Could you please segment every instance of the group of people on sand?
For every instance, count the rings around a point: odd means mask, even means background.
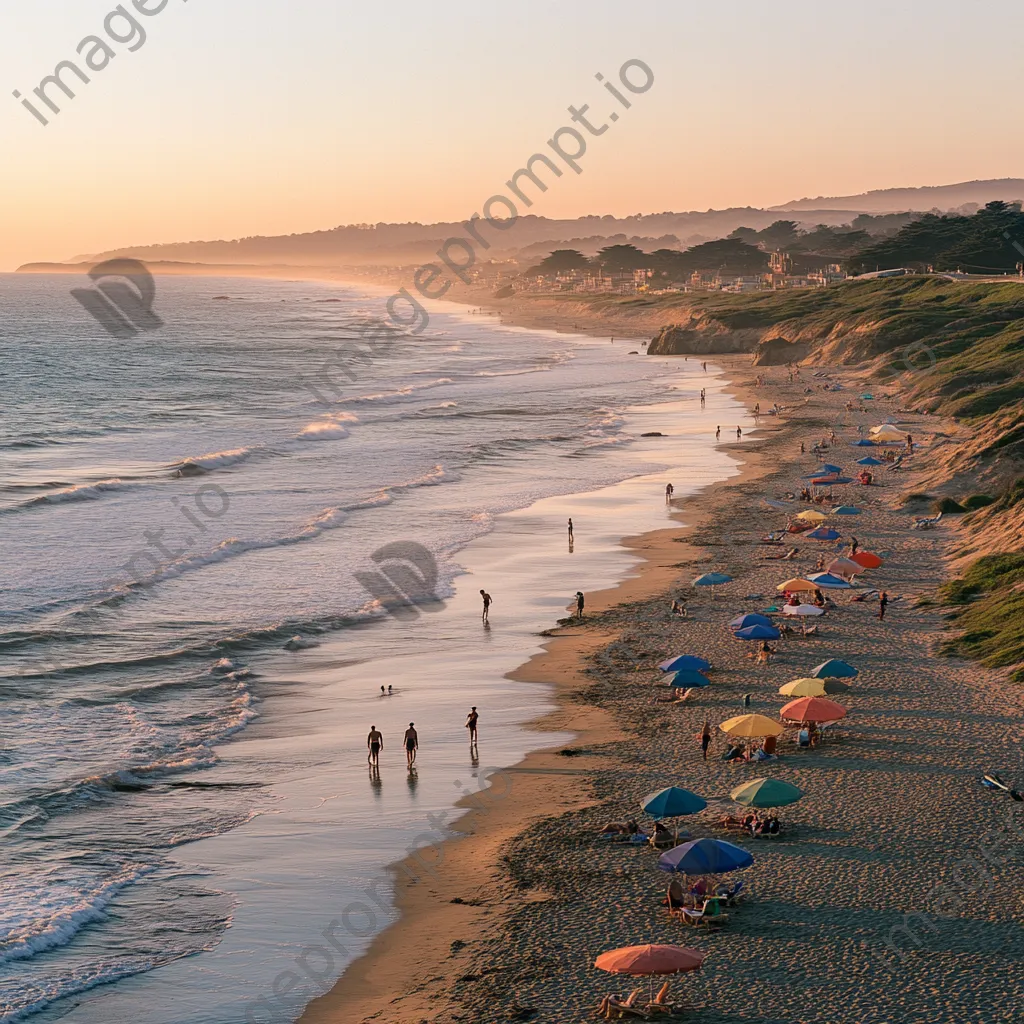
[[[725,815],[718,819],[718,826],[730,830],[740,830],[755,835],[777,835],[781,833],[781,824],[777,816],[771,812],[765,815],[760,815],[752,811],[741,816]]]
[[[382,733],[372,724],[367,738],[368,764],[374,769],[379,766],[379,756],[385,747]],[[406,752],[407,766],[411,769],[415,763],[417,753],[419,746],[419,738],[413,722],[410,722],[403,738],[403,744]],[[477,747],[479,715],[476,706],[472,706],[464,726],[469,730],[470,745],[471,751]]]

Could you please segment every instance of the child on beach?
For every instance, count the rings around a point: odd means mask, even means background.
[[[483,608],[482,609],[482,621],[486,624],[489,620],[489,606],[492,601],[492,597],[481,588],[480,592],[482,599]]]

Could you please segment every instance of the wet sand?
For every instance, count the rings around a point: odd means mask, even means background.
[[[771,666],[758,668],[723,626],[735,613],[766,608],[780,579],[812,570],[819,546],[804,540],[796,563],[764,562],[757,538],[786,520],[759,500],[799,490],[799,479],[817,463],[798,449],[835,425],[842,444],[898,406],[897,398],[862,413],[843,414],[850,392],[804,392],[778,368],[765,371],[774,384],[751,391],[754,370],[734,362],[731,371],[739,398],[788,407],[781,420],[763,417],[759,440],[731,447],[746,460],[741,476],[677,503],[687,527],[654,532],[628,542],[646,561],[635,576],[616,589],[589,596],[586,622],[563,629],[513,677],[555,686],[559,707],[533,727],[575,733],[570,750],[538,752],[508,771],[456,827],[465,834],[395,868],[401,917],[301,1020],[310,1022],[583,1021],[603,994],[634,986],[593,970],[593,958],[605,949],[651,941],[683,943],[709,952],[703,973],[673,983],[693,1004],[687,1015],[702,1021],[928,1022],[1014,1019],[1024,994],[1020,883],[1024,831],[1018,805],[977,785],[983,771],[1020,772],[1021,696],[996,673],[935,655],[945,620],[929,599],[945,577],[951,529],[917,532],[897,501],[928,468],[927,447],[903,474],[878,473],[878,488],[845,487],[838,500],[862,504],[866,513],[838,527],[888,558],[869,580],[894,598],[884,623],[877,620],[877,604],[854,604],[842,593],[814,639],[784,639]],[[710,835],[733,786],[762,775],[792,781],[807,795],[782,813],[787,834],[774,841],[728,836],[753,852],[756,865],[743,873],[752,895],[721,932],[686,929],[658,906],[667,877],[655,869],[655,851],[596,839],[601,823],[636,815],[643,794],[675,783],[709,798],[709,810],[682,823],[696,836]],[[714,725],[742,711],[743,694],[751,693],[752,711],[775,717],[784,700],[777,687],[832,656],[848,659],[862,671],[844,702],[851,712],[839,739],[807,752],[782,743],[780,760],[763,766],[725,764],[719,739],[704,764],[695,736],[706,715]],[[688,651],[714,662],[713,684],[690,704],[658,705],[658,660]],[[671,619],[666,594],[711,568],[737,577],[716,599],[688,588],[689,620]],[[911,417],[915,437],[942,427],[937,420]],[[860,451],[842,445],[832,460],[850,465]]]

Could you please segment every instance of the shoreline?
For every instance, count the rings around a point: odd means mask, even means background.
[[[551,636],[542,650],[506,676],[511,680],[547,686],[557,708],[521,726],[539,733],[572,733],[571,758],[558,749],[535,750],[501,773],[512,778],[506,793],[496,797],[493,783],[480,794],[490,805],[481,807],[476,797],[465,797],[456,804],[464,813],[449,825],[454,835],[426,849],[436,855],[431,869],[425,869],[420,851],[387,866],[395,882],[394,906],[399,915],[346,970],[331,989],[308,1004],[299,1020],[302,1024],[331,1024],[342,1021],[414,1021],[437,1012],[450,963],[467,931],[479,936],[500,933],[510,908],[495,904],[494,893],[502,888],[500,857],[503,847],[539,821],[561,813],[593,805],[593,775],[607,757],[584,752],[590,747],[602,747],[628,738],[609,713],[578,699],[592,682],[584,673],[584,660],[618,638],[621,630],[554,626],[540,635]],[[768,472],[767,459],[759,450],[765,434],[776,433],[784,424],[760,425],[753,444],[721,445],[740,454],[739,473],[709,485],[688,498],[678,499],[674,526],[622,539],[621,546],[644,559],[617,585],[588,595],[588,615],[602,615],[628,602],[660,598],[676,583],[684,556],[695,556],[700,550],[685,539],[704,524],[720,491],[747,485]],[[737,379],[748,357],[714,357],[713,361],[728,379],[724,391],[749,407],[752,389]],[[516,325],[545,330],[565,330],[542,319]]]

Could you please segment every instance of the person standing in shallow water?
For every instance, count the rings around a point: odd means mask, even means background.
[[[414,723],[410,722],[409,728],[406,731],[404,738],[405,747],[407,756],[407,765],[411,768],[415,761],[418,748],[418,735],[414,727]]]
[[[737,440],[740,440],[742,436],[742,431],[740,426],[737,426],[736,431],[736,436]]]
[[[489,622],[489,607],[492,600],[491,596],[482,589],[480,591],[482,599],[482,621],[485,623]]]
[[[574,539],[573,522],[570,517],[568,520],[568,538],[570,543],[572,543]]]
[[[381,732],[377,730],[375,725],[371,725],[371,729],[368,735],[367,742],[368,752],[368,763],[376,768],[378,764],[379,753],[383,748],[383,738]]]
[[[477,743],[477,736],[479,716],[475,705],[467,716],[466,727],[469,731],[470,747],[475,747]]]
[[[584,596],[582,592],[578,591],[576,593],[577,615],[578,619],[582,619],[584,614]]]

